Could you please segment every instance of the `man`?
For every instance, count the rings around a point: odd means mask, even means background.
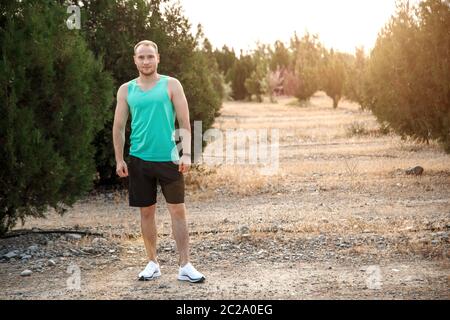
[[[186,219],[186,210],[184,202],[184,174],[189,170],[190,166],[191,133],[188,104],[181,84],[177,79],[156,73],[160,58],[157,45],[151,41],[145,40],[136,44],[134,48],[134,62],[139,72],[139,77],[124,84],[118,89],[113,129],[113,138],[116,162],[116,172],[121,177],[129,177],[129,206],[140,208],[142,233],[149,262],[143,271],[139,273],[138,280],[150,280],[159,277],[161,273],[156,254],[157,233],[155,219],[157,191],[157,183],[159,183],[167,204],[171,217],[173,234],[179,253],[179,266],[178,279],[191,282],[201,282],[205,280],[204,275],[197,271],[189,261],[189,238]],[[125,129],[129,113],[131,114],[130,156],[129,167],[123,159],[123,153],[125,138]],[[180,160],[174,137],[175,127],[175,114],[179,123],[183,154]]]

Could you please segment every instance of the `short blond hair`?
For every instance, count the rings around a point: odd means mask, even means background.
[[[151,46],[155,48],[157,54],[158,52],[158,47],[156,43],[152,41],[148,40],[143,40],[139,42],[134,46],[134,52],[136,55],[136,51],[140,45],[149,46]]]

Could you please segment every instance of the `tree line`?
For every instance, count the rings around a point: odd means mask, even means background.
[[[378,121],[403,137],[410,136],[423,141],[437,140],[446,152],[450,152],[450,4],[444,0],[425,0],[412,7],[408,2],[398,2],[396,11],[380,32],[375,45],[371,52],[366,54],[363,48],[356,48],[355,53],[351,54],[328,49],[320,42],[319,36],[306,33],[300,37],[296,33],[292,36],[288,45],[278,40],[272,45],[258,44],[255,50],[249,53],[240,52],[239,56],[226,46],[213,52],[230,90],[229,98],[237,100],[254,100],[261,102],[263,96],[268,96],[271,101],[275,100],[276,95],[294,96],[303,104],[318,90],[324,91],[333,101],[333,107],[337,108],[342,98],[357,102],[365,109],[372,111]]]

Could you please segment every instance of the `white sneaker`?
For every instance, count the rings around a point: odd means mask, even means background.
[[[154,261],[150,261],[142,272],[140,272],[138,276],[140,281],[145,281],[154,279],[161,276],[161,272],[160,269],[159,264],[155,263]]]
[[[192,265],[191,263],[187,263],[184,267],[180,267],[179,269],[178,280],[184,281],[188,281],[193,283],[197,283],[202,282],[206,279],[204,275],[196,270]]]

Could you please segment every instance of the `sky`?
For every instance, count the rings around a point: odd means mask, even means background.
[[[234,47],[236,54],[242,49],[246,51],[255,48],[257,41],[268,44],[272,44],[277,40],[281,40],[287,45],[295,30],[300,37],[305,31],[318,34],[320,40],[326,47],[345,52],[354,53],[356,46],[364,46],[367,52],[374,46],[378,33],[395,11],[395,0],[179,0],[185,14],[192,24],[194,34],[197,24],[201,22],[205,35],[215,48],[220,48],[225,44],[229,47]]]

